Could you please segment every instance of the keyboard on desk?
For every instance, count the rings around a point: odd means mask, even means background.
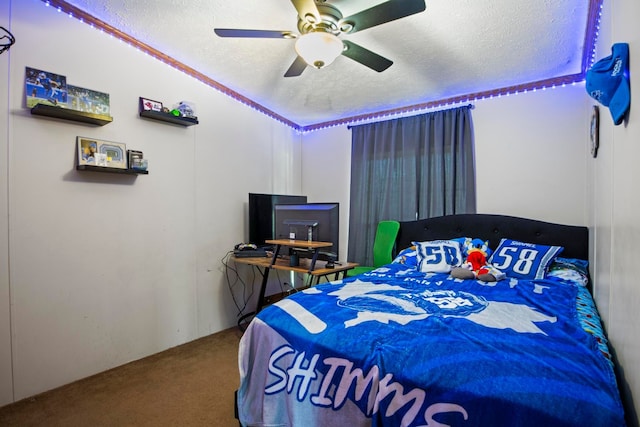
[[[266,257],[267,253],[265,249],[248,250],[244,249],[246,250],[234,250],[234,256],[239,258],[254,257]]]

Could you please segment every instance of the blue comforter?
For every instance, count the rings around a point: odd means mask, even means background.
[[[481,426],[485,427],[504,426],[624,426],[623,412],[611,363],[605,345],[585,329],[576,302],[590,297],[584,288],[553,280],[522,281],[508,278],[494,283],[454,279],[446,274],[424,274],[400,264],[391,264],[366,275],[309,288],[264,309],[250,324],[241,341],[239,360],[241,379],[237,402],[240,422],[246,426]],[[600,328],[599,318],[591,316],[590,324]]]

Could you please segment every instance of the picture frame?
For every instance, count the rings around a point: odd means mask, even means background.
[[[162,112],[163,110],[163,106],[162,102],[156,101],[146,98],[140,97],[139,100],[139,111],[151,111]]]
[[[25,101],[27,108],[32,108],[38,104],[42,104],[67,108],[67,85],[66,76],[30,67],[25,67]]]
[[[592,108],[590,123],[590,151],[593,158],[597,158],[597,153],[599,146],[599,108],[596,104]]]
[[[110,94],[72,85],[67,85],[68,99],[68,107],[73,110],[95,114],[108,116],[110,113]]]
[[[77,165],[84,165],[100,166],[118,169],[128,169],[127,160],[127,153],[126,144],[116,142],[100,140],[86,137],[77,136]]]
[[[78,136],[76,140],[77,165],[87,165],[96,166],[98,162],[96,158],[98,143],[98,141],[94,139]]]
[[[130,169],[134,163],[138,160],[144,159],[143,158],[143,152],[141,151],[129,149],[128,151],[127,149],[128,157],[128,162]]]
[[[147,161],[148,160],[144,159],[143,151],[127,149],[128,157],[128,165],[129,169],[135,170],[139,171],[147,169]]]
[[[122,143],[113,142],[107,141],[98,141],[98,153],[107,155],[107,167],[115,168],[120,169],[128,169],[127,160],[127,154],[126,144]]]

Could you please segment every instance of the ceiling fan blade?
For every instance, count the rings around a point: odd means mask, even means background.
[[[402,18],[424,11],[426,7],[424,0],[390,0],[342,19],[339,25],[342,29],[345,25],[354,27],[347,33],[352,33],[376,26],[388,22]]]
[[[378,72],[382,72],[391,66],[394,62],[354,43],[349,41],[343,40],[343,43],[346,48],[341,54]]]
[[[320,13],[314,0],[291,0],[298,13],[298,15],[302,20],[307,22],[316,23],[321,21]],[[311,20],[307,19],[311,16]]]
[[[250,29],[227,29],[215,28],[214,31],[218,36],[223,37],[231,37],[254,38],[295,38],[297,35],[289,31],[256,30]]]
[[[306,69],[307,65],[305,61],[299,56],[296,57],[296,58],[283,77],[293,77],[301,75],[304,70]]]

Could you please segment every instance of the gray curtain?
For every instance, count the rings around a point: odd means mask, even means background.
[[[406,221],[456,213],[476,213],[474,141],[471,113],[472,105],[458,108],[352,127],[351,179],[348,260],[365,265],[373,264],[372,246],[378,222],[382,220]]]

